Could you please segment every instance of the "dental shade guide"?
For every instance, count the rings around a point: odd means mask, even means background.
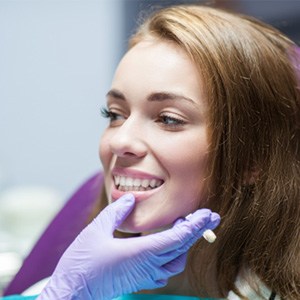
[[[203,238],[210,243],[212,243],[216,240],[216,236],[214,232],[212,230],[208,229],[206,230],[205,230],[203,234]],[[192,214],[189,214],[185,219],[189,220],[189,219]]]

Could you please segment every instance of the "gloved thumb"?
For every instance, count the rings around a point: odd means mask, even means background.
[[[135,200],[133,194],[125,194],[114,202],[106,207],[95,219],[94,222],[99,229],[104,233],[108,234],[112,234],[117,227],[122,223],[134,208]]]

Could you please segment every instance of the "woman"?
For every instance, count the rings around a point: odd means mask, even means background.
[[[169,166],[177,166],[183,178],[178,175],[178,186],[183,186],[193,194],[198,194],[193,189],[198,181],[199,194],[196,206],[212,208],[222,216],[222,222],[217,231],[218,240],[207,248],[201,239],[190,252],[186,273],[190,280],[192,294],[226,297],[229,291],[233,291],[241,297],[242,293],[237,290],[242,281],[254,289],[258,279],[283,298],[300,299],[300,256],[299,223],[300,219],[299,148],[299,88],[292,63],[293,43],[275,29],[249,17],[235,15],[208,7],[192,6],[183,6],[165,9],[152,15],[132,38],[130,44],[131,49],[117,71],[114,83],[122,92],[109,92],[109,97],[111,125],[104,134],[101,150],[102,156],[106,155],[105,151],[114,153],[125,167],[134,165],[138,155],[143,156],[144,145],[137,144],[136,154],[129,146],[142,123],[132,129],[135,111],[128,105],[116,103],[123,102],[123,93],[137,106],[148,93],[154,80],[158,81],[152,91],[170,91],[172,95],[159,95],[147,102],[157,102],[167,111],[156,119],[169,128],[173,139],[155,133],[145,131],[145,143],[158,143],[155,155],[161,162],[163,149],[169,154]],[[201,104],[201,108],[191,108],[196,115],[186,113],[187,109],[174,104],[177,91]],[[142,230],[152,230],[144,226],[151,224],[156,218],[148,213],[149,220],[139,221],[139,213],[144,215],[152,203],[145,201],[144,206],[125,224],[136,221]],[[195,70],[186,69],[178,62],[172,61],[172,51],[189,58]],[[155,57],[148,63],[154,67],[146,69],[144,74],[135,73],[134,63],[146,65],[151,54]],[[174,64],[173,74],[166,74],[158,67],[165,63]],[[101,158],[107,175],[106,187],[110,186],[111,173],[104,157]],[[189,90],[183,92],[179,81],[197,80],[188,84]],[[191,127],[197,132],[190,139],[187,133]],[[165,46],[165,51],[160,51],[150,44]],[[179,99],[180,106],[186,99]],[[183,210],[178,203],[175,207]],[[134,92],[129,89],[135,85]]]
[[[103,114],[111,120],[101,140],[100,155],[104,170],[106,195],[102,200],[102,205],[122,203],[116,200],[131,192],[135,198],[135,207],[133,201],[112,228],[135,235],[144,235],[151,240],[151,233],[160,234],[174,222],[198,209],[205,221],[201,222],[199,237],[181,247],[180,255],[168,261],[168,272],[159,285],[138,284],[149,274],[155,273],[153,265],[141,271],[142,276],[122,280],[124,268],[111,281],[118,291],[115,296],[147,288],[142,293],[178,295],[235,299],[300,299],[300,222],[299,121],[300,103],[299,80],[295,68],[299,63],[294,43],[273,28],[254,19],[207,7],[182,5],[163,9],[156,12],[144,22],[130,41],[130,48],[118,66]],[[108,299],[105,292],[107,285],[97,286],[95,278],[104,278],[100,264],[84,273],[76,270],[84,282],[92,277],[86,274],[95,273],[93,285],[76,282],[77,290],[100,289],[99,298],[77,296],[73,299]],[[71,250],[66,252],[53,276],[52,290],[62,284],[56,279],[63,278],[64,287],[71,285],[65,278],[70,266],[80,255],[71,244]],[[221,214],[222,223],[215,231],[218,238],[212,245],[199,238],[206,228],[216,228],[217,216],[206,211],[204,207]],[[76,250],[82,250],[99,231],[105,231],[103,221],[96,231],[87,229],[84,242],[76,244]],[[113,257],[120,257],[134,269],[149,258],[146,254],[138,262],[115,251]],[[185,270],[169,266],[185,264],[185,252],[193,244],[189,251]],[[131,238],[117,240],[128,249]],[[82,264],[96,258],[99,253],[94,253],[88,258],[82,259]],[[39,299],[50,299],[45,288]],[[136,283],[127,289],[128,281]],[[167,282],[167,277],[176,275]]]

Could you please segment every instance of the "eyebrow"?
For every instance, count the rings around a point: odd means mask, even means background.
[[[115,98],[121,100],[126,100],[126,98],[120,91],[113,89],[109,91],[106,95],[106,97],[110,97]]]
[[[196,104],[195,101],[190,98],[186,97],[182,95],[169,92],[153,92],[155,93],[151,93],[147,98],[147,101],[152,102],[156,101],[159,102],[167,100],[185,100],[195,105]],[[126,101],[126,98],[124,94],[119,91],[115,89],[113,89],[109,91],[106,96],[108,97],[108,96],[121,100]]]

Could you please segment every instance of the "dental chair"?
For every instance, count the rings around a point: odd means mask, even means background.
[[[4,291],[4,296],[23,293],[27,289],[36,283],[50,276],[53,272],[60,258],[66,249],[87,224],[87,220],[93,209],[97,199],[99,199],[103,185],[103,174],[100,172],[91,177],[79,187],[62,208],[49,225],[34,246],[29,254],[25,259],[20,269]]]

